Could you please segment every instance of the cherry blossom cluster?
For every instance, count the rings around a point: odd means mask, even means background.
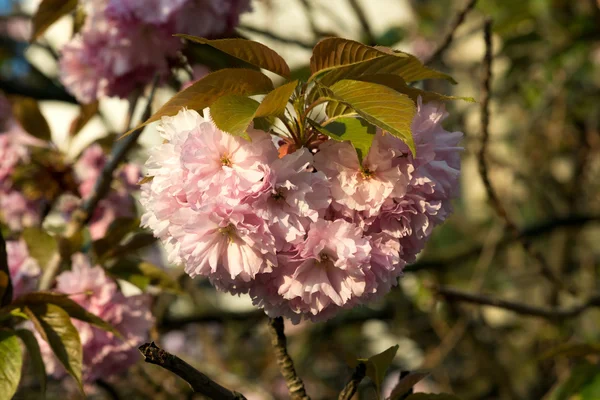
[[[142,185],[143,224],[162,240],[172,262],[183,263],[189,276],[204,276],[218,288],[233,294],[246,293],[270,316],[286,316],[296,323],[302,319],[323,320],[330,318],[338,312],[383,296],[395,285],[406,264],[414,261],[435,226],[443,222],[451,211],[450,199],[457,190],[460,164],[458,144],[463,133],[446,131],[440,124],[447,114],[442,105],[434,103],[422,104],[420,100],[412,126],[416,149],[415,157],[401,140],[381,131],[377,132],[369,152],[361,163],[351,143],[325,140],[315,154],[303,147],[280,158],[273,138],[263,131],[249,130],[250,141],[221,132],[210,120],[209,116],[185,109],[173,117],[163,117],[159,130],[165,142],[152,149],[146,167],[153,180]]]
[[[140,359],[140,353],[136,348],[147,340],[154,321],[150,311],[150,296],[143,294],[126,297],[118,288],[116,282],[107,276],[101,266],[92,267],[88,258],[84,254],[78,253],[72,256],[72,269],[57,276],[56,291],[70,295],[69,297],[90,312],[107,322],[122,334],[120,338],[111,333],[76,319],[71,319],[79,334],[83,350],[83,381],[92,382],[100,378],[104,379],[110,376],[123,372]],[[52,350],[45,340],[38,340],[48,373],[59,378],[67,373],[53,354]]]
[[[181,40],[173,35],[177,33],[183,33],[204,37],[213,37],[222,35],[237,25],[240,13],[249,9],[249,0],[152,0],[148,1],[130,0],[84,0],[82,6],[86,14],[86,20],[81,30],[62,50],[60,63],[61,79],[66,88],[82,103],[89,103],[104,96],[114,96],[125,97],[134,89],[150,82],[155,75],[166,78],[182,47]]]

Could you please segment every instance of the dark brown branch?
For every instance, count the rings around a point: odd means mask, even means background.
[[[181,359],[161,349],[154,343],[154,342],[141,345],[139,349],[145,359],[145,362],[157,365],[175,374],[186,381],[191,387],[194,392],[199,393],[211,399],[218,400],[245,400],[246,398],[241,394],[223,387]]]
[[[519,314],[538,317],[553,320],[561,320],[576,317],[586,310],[593,307],[600,307],[600,294],[593,295],[587,300],[579,305],[568,308],[553,308],[537,307],[522,303],[514,302],[488,297],[484,295],[472,294],[445,287],[438,287],[433,289],[438,295],[449,301],[459,301],[502,308]]]
[[[286,44],[295,45],[310,50],[314,47],[314,43],[307,43],[297,39],[289,38],[282,37],[272,32],[263,30],[253,27],[245,25],[241,25],[237,28],[249,32],[254,33],[276,41]]]
[[[492,21],[487,18],[484,28],[485,49],[486,48],[483,65],[484,67],[482,86],[481,119],[482,142],[478,156],[479,170],[489,199],[492,206],[495,211],[505,222],[508,228],[515,238],[520,236],[520,231],[517,225],[508,214],[498,195],[491,184],[486,158],[487,147],[489,142],[489,134],[490,116],[489,105],[491,94],[492,62],[493,60],[492,37]],[[525,239],[520,241],[523,247],[537,262],[540,268],[541,274],[553,284],[556,289],[564,289],[572,293],[576,292],[571,288],[567,288],[565,284],[551,269],[543,255],[534,249],[530,240]]]
[[[437,59],[443,54],[453,41],[456,31],[464,21],[467,14],[476,6],[477,0],[468,0],[467,4],[459,11],[452,23],[449,30],[441,43],[435,51],[430,55],[424,63],[427,64],[433,62]]]
[[[109,192],[113,179],[114,172],[135,144],[143,131],[144,127],[138,129],[122,140],[116,142],[113,148],[111,157],[104,167],[100,176],[97,181],[91,194],[88,199],[84,201],[83,205],[74,211],[66,228],[64,238],[70,239],[77,235],[92,216],[98,204]],[[55,254],[46,267],[40,280],[39,287],[40,291],[49,289],[55,276],[64,262],[67,255],[63,254]],[[142,121],[150,118],[153,99],[159,81],[157,76],[154,80],[145,110],[142,117]],[[134,111],[130,109],[130,114]]]
[[[361,362],[356,367],[352,375],[350,381],[346,385],[339,395],[338,400],[350,400],[357,390],[360,383],[364,378],[366,374],[366,365]]]
[[[297,374],[292,360],[287,351],[286,337],[284,333],[284,323],[282,317],[275,318],[270,318],[269,321],[268,327],[271,338],[272,345],[275,350],[276,359],[287,386],[292,399],[293,400],[310,400],[310,397],[307,395],[302,381]]]
[[[369,46],[374,46],[377,44],[374,35],[367,19],[364,11],[360,5],[357,0],[349,0],[350,5],[358,19],[361,26],[363,32],[366,38],[366,41]]]

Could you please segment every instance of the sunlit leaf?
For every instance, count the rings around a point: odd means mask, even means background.
[[[298,83],[297,81],[292,81],[268,93],[260,103],[247,97],[235,95],[227,95],[220,98],[214,102],[210,109],[211,117],[216,125],[222,130],[236,136],[240,136],[249,139],[246,132],[252,120],[258,117],[275,117],[283,114],[290,98]]]
[[[283,58],[273,50],[263,44],[249,40],[236,38],[230,39],[220,39],[210,40],[185,34],[178,34],[178,36],[197,43],[208,45],[230,55],[257,67],[262,68],[275,73],[286,78],[290,76],[290,71],[289,67]]]
[[[351,40],[334,37],[330,37],[319,41],[314,48],[310,61],[310,67],[312,74],[309,80],[313,79],[318,75],[324,72],[345,66],[349,66],[366,62],[367,61],[386,56],[385,53],[373,47],[367,46],[361,43]]]
[[[359,359],[351,364],[353,367],[360,362],[366,363],[366,374],[374,383],[377,389],[377,393],[381,393],[381,384],[382,384],[387,370],[392,363],[399,347],[399,345],[395,345],[382,352],[367,359]]]
[[[77,0],[42,0],[36,12],[33,17],[33,29],[32,40],[36,39],[41,35],[55,22],[63,16],[75,10],[77,4]]]
[[[334,101],[328,101],[326,107],[325,112],[328,118],[333,118],[349,114],[357,114],[352,108],[345,104],[340,102]]]
[[[35,292],[27,293],[17,298],[11,306],[20,307],[27,307],[33,310],[38,309],[35,307],[42,307],[46,304],[54,305],[59,307],[67,313],[71,317],[91,324],[99,328],[119,336],[120,334],[116,329],[99,317],[91,313],[74,301],[69,298],[66,294],[55,292]]]
[[[138,185],[142,185],[146,183],[152,182],[152,181],[154,178],[154,176],[145,176],[138,182],[137,183]]]
[[[1,329],[0,332],[0,398],[8,400],[12,398],[18,387],[21,377],[21,373],[23,361],[23,354],[16,334],[12,331]]]
[[[345,103],[351,107],[366,120],[404,141],[414,154],[415,146],[411,130],[412,121],[416,111],[416,107],[413,101],[407,96],[385,86],[373,83],[349,80],[343,80],[338,82],[330,88],[335,100]]]
[[[147,120],[133,129],[127,132],[124,136],[129,134],[141,127],[158,120],[164,116],[172,116],[176,114],[184,107],[196,110],[202,110],[215,102],[216,100],[225,95],[232,94],[247,96],[267,93],[273,89],[273,83],[267,76],[257,71],[246,69],[223,69],[209,74],[186,89],[178,93],[174,96],[154,114]]]
[[[51,304],[37,304],[30,307],[25,307],[25,311],[28,315],[34,326],[53,351],[57,358],[65,368],[68,373],[73,376],[78,384],[81,391],[83,392],[82,379],[82,347],[80,338],[77,330],[73,325],[67,312],[57,305]]]
[[[58,250],[58,245],[55,237],[50,235],[40,228],[31,227],[23,230],[22,237],[27,246],[30,256],[36,260],[41,268],[44,269]]]
[[[107,272],[116,278],[127,281],[139,287],[140,289],[145,290],[148,285],[154,286],[164,290],[178,292],[181,290],[177,281],[170,276],[165,270],[151,263],[129,259],[124,259],[116,262]]]
[[[51,133],[50,128],[45,118],[39,109],[38,102],[33,98],[18,96],[11,96],[12,111],[15,118],[21,125],[26,132],[35,137],[45,141],[51,140]]]
[[[27,349],[27,353],[29,357],[29,360],[33,367],[35,373],[39,380],[40,388],[42,398],[46,391],[47,378],[44,364],[40,350],[39,344],[32,331],[25,329],[20,329],[15,331]]]
[[[340,141],[349,141],[356,150],[360,161],[367,155],[370,148],[376,132],[376,127],[361,118],[343,117],[335,120],[319,128],[319,131],[333,139]]]

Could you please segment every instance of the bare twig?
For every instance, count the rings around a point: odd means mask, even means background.
[[[425,64],[431,63],[440,57],[450,45],[454,38],[456,31],[464,21],[467,14],[476,6],[477,0],[468,0],[467,4],[459,11],[452,23],[449,30],[441,43],[435,51],[429,56],[425,62]]]
[[[496,213],[505,221],[506,225],[514,237],[521,237],[519,228],[508,214],[498,195],[491,184],[486,158],[486,153],[489,140],[489,136],[490,114],[489,107],[491,88],[492,66],[493,55],[492,48],[492,22],[489,18],[485,24],[484,31],[484,35],[486,50],[484,58],[484,69],[482,85],[481,118],[481,125],[482,137],[480,150],[478,154],[479,170],[488,196],[491,204]],[[567,288],[565,284],[551,269],[543,255],[534,249],[530,240],[525,239],[520,241],[524,249],[536,260],[539,265],[541,274],[558,288],[567,290],[571,293],[576,292],[571,288]]]
[[[223,387],[181,359],[161,349],[154,343],[154,342],[142,344],[139,348],[140,351],[145,358],[145,362],[157,365],[177,375],[188,383],[194,392],[199,393],[211,399],[218,400],[243,400],[247,398],[239,393]]]
[[[276,318],[270,318],[268,326],[271,337],[272,346],[275,350],[276,359],[291,396],[292,400],[310,400],[310,397],[307,395],[302,381],[297,374],[292,360],[287,351],[286,343],[287,341],[284,332],[284,325],[282,317],[278,317]]]
[[[537,307],[526,304],[488,297],[484,295],[472,294],[445,287],[438,287],[433,290],[439,295],[447,300],[468,302],[471,303],[496,307],[512,311],[519,314],[539,317],[551,320],[561,320],[576,317],[586,310],[593,307],[600,307],[600,293],[589,297],[586,301],[579,305],[568,308],[553,308]]]
[[[366,39],[367,45],[373,46],[377,44],[373,33],[364,11],[360,5],[357,0],[349,0],[350,5],[358,19]]]
[[[64,237],[69,240],[75,237],[89,220],[92,216],[98,204],[108,193],[112,183],[114,172],[135,144],[144,129],[144,127],[138,129],[122,140],[116,142],[113,148],[111,157],[104,167],[100,176],[96,182],[95,186],[90,196],[83,202],[82,206],[74,211],[68,224],[65,231]],[[54,254],[44,271],[40,279],[39,290],[46,290],[50,288],[55,277],[64,261],[65,263],[66,252],[62,251]],[[148,119],[151,114],[151,108],[155,92],[158,85],[158,75],[154,80],[142,120]]]
[[[292,38],[288,38],[282,37],[272,32],[263,30],[258,28],[245,25],[241,25],[237,28],[248,32],[257,34],[276,41],[286,44],[295,45],[310,50],[314,47],[314,43],[307,43],[297,39]]]
[[[366,374],[366,365],[361,362],[356,367],[352,374],[351,378],[339,395],[338,400],[350,400],[356,392],[360,383],[364,378]]]

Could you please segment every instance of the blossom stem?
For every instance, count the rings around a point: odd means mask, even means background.
[[[178,357],[169,353],[162,349],[153,342],[141,345],[139,349],[143,356],[145,362],[157,365],[177,375],[188,383],[194,392],[202,394],[210,399],[221,400],[245,400],[246,398],[243,394],[230,390],[220,385]]]
[[[92,216],[98,204],[109,192],[112,182],[114,172],[120,164],[125,158],[129,151],[133,148],[144,128],[144,127],[138,129],[122,140],[115,143],[113,147],[111,159],[105,165],[92,193],[89,197],[78,209],[74,211],[68,224],[65,231],[64,238],[69,242],[73,240],[79,233]],[[63,249],[68,246],[62,246],[63,250],[54,254],[44,271],[40,279],[39,286],[39,290],[48,290],[52,285],[54,278],[58,273],[62,265],[67,261],[70,256],[69,252]],[[151,108],[157,86],[159,81],[159,76],[155,77],[142,120],[148,119],[151,114]]]
[[[349,381],[339,395],[338,400],[350,400],[356,392],[360,383],[366,375],[366,365],[361,362],[356,367]]]
[[[275,318],[270,318],[268,326],[271,337],[272,346],[274,347],[278,365],[287,385],[292,400],[310,400],[310,399],[305,390],[303,382],[297,374],[292,360],[287,351],[286,344],[287,340],[284,331],[283,317],[277,317]]]

